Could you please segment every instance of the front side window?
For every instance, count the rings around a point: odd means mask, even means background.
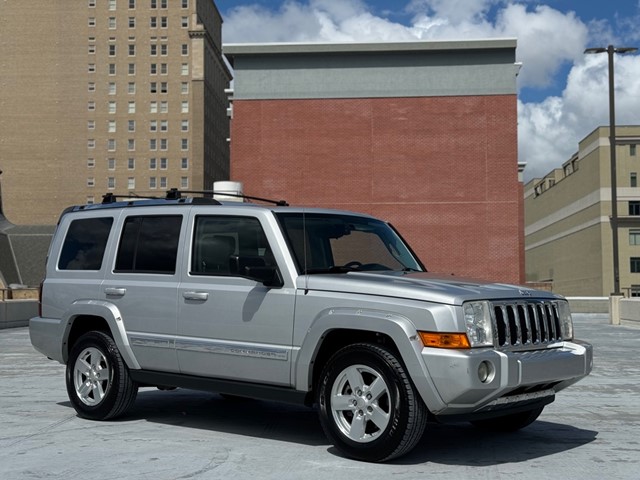
[[[107,242],[113,221],[111,217],[104,218],[92,218],[75,220],[71,222],[65,238],[58,263],[58,269],[63,270],[100,270],[105,252]]]
[[[384,222],[371,218],[347,215],[327,214],[279,213],[278,219],[293,253],[300,273],[346,273],[352,271],[424,271],[423,267],[394,229]]]
[[[179,239],[182,220],[182,215],[167,215],[165,216],[131,216],[126,219],[123,229],[116,259],[115,273],[146,273],[175,274]]]
[[[275,267],[276,263],[266,237],[258,219],[252,217],[210,216],[197,216],[195,225],[190,273],[198,275],[214,275],[247,276],[247,267]]]

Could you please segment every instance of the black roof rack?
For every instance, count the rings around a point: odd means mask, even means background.
[[[166,192],[166,199],[176,200],[182,198],[182,194],[195,194],[208,195],[212,196],[217,193],[211,190],[180,190],[176,188],[172,188]],[[259,201],[276,205],[277,206],[290,206],[285,200],[275,200],[252,196],[241,194],[229,193],[225,192],[223,193],[218,193],[220,195],[251,200]]]

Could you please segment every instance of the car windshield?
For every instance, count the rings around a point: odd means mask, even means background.
[[[423,266],[396,232],[387,223],[371,218],[349,215],[314,213],[278,213],[277,217],[294,256],[299,273],[346,273],[352,271],[424,271]]]

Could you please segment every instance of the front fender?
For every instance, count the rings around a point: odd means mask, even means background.
[[[141,368],[132,351],[126,332],[122,317],[117,306],[107,301],[93,300],[76,300],[62,316],[63,323],[66,325],[63,337],[63,352],[64,362],[67,363],[69,352],[68,341],[73,325],[77,318],[86,315],[94,316],[103,318],[107,322],[113,338],[125,362],[130,369],[139,369]]]
[[[358,330],[381,333],[392,339],[410,376],[412,381],[429,410],[436,411],[444,407],[444,402],[439,396],[422,360],[421,352],[424,347],[417,333],[416,327],[409,318],[392,312],[357,308],[341,308],[324,309],[312,323],[303,341],[296,361],[294,374],[295,388],[299,390],[310,391],[313,387],[313,364],[322,344],[324,337],[333,330],[339,329]]]

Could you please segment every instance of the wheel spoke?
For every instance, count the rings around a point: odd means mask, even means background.
[[[90,371],[91,367],[91,366],[85,359],[85,358],[80,357],[77,359],[76,366],[76,371],[80,371],[84,374],[85,374]],[[84,369],[81,369],[80,366],[84,367]]]
[[[377,377],[372,383],[369,388],[369,392],[372,396],[372,401],[376,401],[383,395],[387,393],[387,387],[384,381],[381,377]]]
[[[355,415],[351,423],[351,426],[349,430],[349,437],[353,440],[360,441],[364,437],[366,421],[364,416],[360,415]]]
[[[103,388],[103,382],[99,381],[94,388],[94,399],[98,402],[102,400],[105,394],[105,390]]]
[[[373,412],[369,416],[369,420],[373,422],[381,431],[385,429],[389,422],[389,414],[381,409],[377,405],[373,407]]]
[[[354,408],[352,404],[353,398],[349,395],[334,395],[331,400],[331,408],[336,411],[352,410]]]
[[[86,382],[85,382],[78,386],[76,390],[79,395],[81,399],[86,399],[91,391],[92,387],[90,383]]]
[[[346,373],[349,384],[353,392],[363,387],[364,381],[360,372],[354,365],[346,370]]]

